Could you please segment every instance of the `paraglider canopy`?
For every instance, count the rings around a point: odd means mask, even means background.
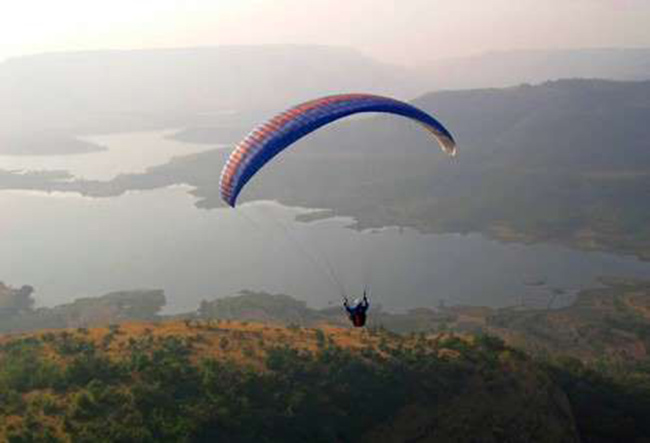
[[[239,193],[256,172],[280,152],[301,138],[321,127],[334,121],[353,114],[369,112],[388,113],[402,116],[418,122],[435,137],[443,151],[452,156],[457,152],[456,144],[450,132],[432,116],[412,105],[392,98],[368,94],[345,94],[324,97],[301,104],[277,115],[251,132],[235,147],[222,171],[220,181],[220,190],[222,198],[228,205],[235,207]]]

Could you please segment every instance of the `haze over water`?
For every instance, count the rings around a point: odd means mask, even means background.
[[[321,308],[340,301],[341,286],[352,295],[360,293],[366,284],[371,286],[374,300],[391,310],[438,305],[442,299],[448,304],[547,306],[552,288],[570,291],[595,285],[598,276],[650,276],[650,263],[603,253],[583,252],[552,245],[501,244],[478,235],[423,235],[409,229],[387,228],[382,230],[359,232],[346,228],[353,220],[339,218],[309,223],[293,222],[294,217],[307,209],[288,208],[272,202],[256,202],[233,209],[198,210],[187,187],[179,186],[143,192],[131,192],[115,198],[92,199],[73,194],[14,191],[0,191],[0,205],[11,210],[12,216],[0,218],[0,276],[10,285],[33,284],[38,304],[50,306],[112,291],[146,288],[164,288],[168,298],[168,313],[196,309],[201,300],[232,295],[243,289],[286,293]],[[166,140],[167,131],[107,135],[88,139],[108,147],[109,151],[50,159],[54,168],[76,163],[75,157],[83,158],[88,168],[70,169],[75,175],[106,180],[120,173],[142,170],[173,157],[203,150],[206,146]],[[15,168],[46,167],[27,158],[13,157]],[[570,294],[556,299],[554,307],[571,302]],[[103,169],[101,158],[110,159]],[[531,282],[546,283],[533,288]],[[152,156],[156,146],[162,148]]]
[[[181,144],[164,137],[172,134],[176,131],[171,129],[163,131],[141,132],[134,132],[119,134],[79,137],[79,139],[105,149],[99,151],[73,155],[0,155],[0,163],[3,169],[8,170],[36,171],[41,170],[65,170],[77,178],[92,180],[109,180],[120,174],[144,172],[148,168],[164,164],[174,157],[203,151],[208,148],[204,145]],[[110,142],[110,149],[106,146]]]

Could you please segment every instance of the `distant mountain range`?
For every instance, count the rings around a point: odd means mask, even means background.
[[[0,64],[0,113],[3,123],[0,133],[21,133],[33,131],[72,132],[118,131],[126,129],[181,125],[204,118],[208,121],[225,112],[234,111],[247,112],[283,106],[324,94],[342,91],[364,90],[410,96],[417,93],[405,70],[378,62],[350,49],[319,46],[270,46],[232,46],[178,49],[57,53],[11,59]]]
[[[425,66],[409,68],[382,63],[353,50],[341,47],[264,45],[121,51],[105,51],[45,54],[10,59],[0,64],[0,152],[19,153],[24,150],[34,154],[68,152],[61,136],[80,134],[206,124],[227,120],[227,113],[237,111],[236,118],[253,122],[260,116],[316,96],[344,91],[361,91],[390,94],[409,99],[430,91],[484,87],[499,87],[566,77],[594,77],[623,80],[650,79],[650,49],[618,49],[551,51],[527,51],[487,54],[480,56],[439,61]],[[81,147],[71,142],[69,152],[78,152]]]

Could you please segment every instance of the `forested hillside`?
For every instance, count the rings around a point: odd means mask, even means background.
[[[102,329],[79,329],[3,338],[0,342],[0,437],[9,441],[125,441],[332,442],[388,442],[415,439],[422,441],[465,441],[479,435],[482,441],[579,441],[569,399],[550,376],[521,353],[490,337],[461,338],[451,335],[402,337],[379,331],[360,332],[342,329],[309,329],[220,321],[185,323],[129,324]]]
[[[401,442],[410,439],[425,442],[478,440],[489,442],[548,441],[641,441],[650,436],[646,418],[650,402],[650,373],[646,364],[624,368],[613,365],[588,366],[573,358],[533,359],[490,336],[458,336],[450,333],[401,336],[379,329],[360,331],[328,327],[312,329],[220,320],[192,321],[181,322],[129,323],[102,328],[44,331],[28,335],[0,337],[0,441],[20,442],[31,441],[65,442],[116,441],[144,442],[163,441],[296,442],[300,441]]]

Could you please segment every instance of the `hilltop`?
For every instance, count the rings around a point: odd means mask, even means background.
[[[287,295],[245,291],[237,296],[203,302],[197,311],[168,318],[157,313],[165,296],[155,291],[116,293],[55,308],[32,310],[31,286],[16,289],[1,285],[2,307],[24,319],[48,318],[79,327],[0,335],[0,441],[215,441],[369,441],[403,442],[406,438],[421,441],[547,441],[632,441],[650,437],[647,415],[650,405],[649,282],[623,279],[606,279],[603,287],[581,291],[572,306],[556,309],[461,307],[417,308],[405,313],[390,313],[373,303],[368,329],[351,329],[339,308],[315,310]]]
[[[437,333],[489,334],[499,337],[509,345],[520,348],[534,355],[557,355],[577,357],[586,362],[605,360],[626,364],[643,361],[650,356],[650,280],[601,278],[599,286],[582,290],[573,295],[551,288],[539,288],[547,293],[529,306],[520,305],[502,308],[455,305],[425,306],[398,313],[384,310],[380,303],[373,302],[368,322],[370,328],[387,330],[394,334]],[[349,323],[340,306],[318,309],[308,306],[306,302],[285,294],[245,291],[226,297],[203,301],[197,310],[173,315],[160,314],[167,300],[162,290],[114,292],[100,297],[80,299],[70,303],[50,308],[34,308],[33,287],[26,285],[17,289],[0,283],[0,332],[24,332],[42,329],[89,328],[138,321],[162,321],[181,320],[197,322],[244,321],[274,324],[294,328],[349,328]],[[558,308],[551,308],[559,297],[571,297],[574,301]]]
[[[579,441],[568,398],[546,373],[520,353],[489,337],[460,337],[448,335],[400,337],[381,331],[360,331],[330,327],[316,329],[225,321],[191,322],[129,323],[113,327],[43,332],[0,338],[0,397],[0,435],[12,442],[31,438],[41,441],[208,441],[341,441],[394,442],[415,439],[419,441],[466,441],[473,436],[484,441]]]
[[[491,336],[446,333],[397,335],[382,329],[353,330],[339,327],[310,328],[221,320],[188,320],[180,321],[132,322],[101,328],[82,328],[0,336],[0,441],[45,441],[52,442],[119,441],[140,442],[169,441],[289,442],[316,441],[331,442],[477,441],[494,442],[545,441],[633,441],[650,437],[646,411],[650,403],[650,372],[647,365],[624,370],[616,366],[590,367],[573,358],[534,359]]]
[[[607,360],[624,364],[646,360],[650,354],[650,281],[618,278],[601,278],[602,286],[579,291],[570,305],[554,309],[549,306],[558,294],[550,295],[546,307],[528,307],[517,306],[502,308],[474,306],[455,306],[421,307],[402,313],[385,312],[380,305],[372,304],[369,326],[384,328],[398,334],[449,332],[472,334],[489,334],[499,337],[509,344],[536,355],[556,355],[569,356],[587,361]],[[326,325],[349,326],[339,307],[323,309],[311,309],[303,302],[282,294],[271,294],[243,291],[238,295],[202,303],[194,318],[206,320],[232,320],[269,321],[282,324],[315,327]]]

